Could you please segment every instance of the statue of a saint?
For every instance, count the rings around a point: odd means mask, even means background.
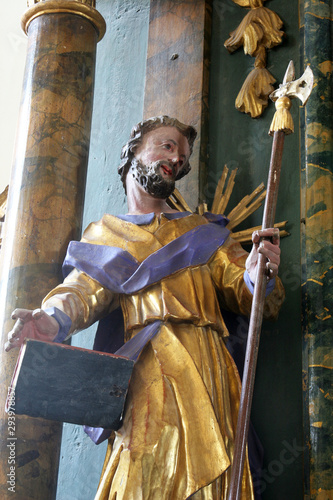
[[[166,201],[178,180],[190,171],[189,160],[196,134],[194,128],[167,117],[157,117],[138,124],[132,131],[130,140],[123,149],[119,170],[128,198],[128,214],[123,216],[104,215],[100,221],[89,225],[80,241],[70,245],[65,263],[72,268],[64,282],[49,293],[38,310],[32,311],[17,308],[12,317],[17,320],[6,345],[7,350],[20,345],[25,337],[59,341],[85,328],[120,306],[123,314],[125,330],[125,343],[154,322],[159,332],[145,345],[134,367],[127,398],[122,426],[110,439],[96,499],[138,500],[143,499],[224,499],[228,488],[230,464],[232,460],[240,392],[240,381],[236,367],[225,346],[225,340],[229,336],[219,305],[238,314],[249,315],[258,251],[267,256],[268,291],[265,310],[268,316],[275,318],[284,297],[283,288],[277,276],[280,254],[278,230],[272,228],[253,234],[253,249],[249,255],[230,237],[225,217],[207,213],[203,216],[171,209]],[[242,484],[242,499],[253,499],[253,489],[249,465],[246,459]],[[112,341],[112,328],[103,339],[97,339],[98,349],[106,349]],[[268,237],[259,249],[259,239]]]

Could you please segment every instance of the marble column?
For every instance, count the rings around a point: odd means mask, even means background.
[[[333,295],[333,204],[332,117],[332,13],[329,0],[321,1],[311,0],[301,2],[301,29],[303,41],[304,66],[309,64],[314,72],[315,82],[314,88],[305,110],[304,123],[305,127],[304,140],[305,150],[302,166],[302,217],[303,227],[302,250],[303,277],[302,281],[303,327],[304,431],[305,439],[305,499],[321,499],[332,498],[333,492],[332,460],[333,438],[332,433],[333,421],[332,417],[333,357],[332,339],[333,323],[332,301]]]
[[[42,2],[30,0],[30,7],[22,18],[22,26],[28,37],[28,49],[19,121],[1,255],[1,285],[0,324],[1,328],[0,377],[1,404],[0,495],[2,499],[12,498],[15,491],[17,500],[43,500],[55,498],[61,435],[61,424],[15,415],[10,418],[4,412],[4,403],[17,357],[17,349],[4,354],[3,345],[12,326],[11,311],[17,307],[37,308],[47,292],[61,280],[61,264],[69,240],[80,237],[91,124],[96,48],[97,41],[104,36],[106,22],[94,7],[94,1],[48,0]],[[47,359],[39,359],[36,363],[47,363]]]

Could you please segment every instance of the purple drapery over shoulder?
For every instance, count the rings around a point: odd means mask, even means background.
[[[172,241],[147,257],[141,264],[128,252],[120,248],[73,241],[69,245],[63,267],[64,275],[68,274],[72,268],[76,268],[94,278],[105,287],[116,293],[133,294],[150,285],[158,282],[164,278],[182,269],[206,263],[216,251],[225,241],[230,233],[228,229],[215,224],[204,224],[194,228]]]
[[[107,288],[116,293],[134,293],[184,268],[203,264],[207,262],[216,251],[225,241],[231,232],[225,227],[229,220],[224,217],[206,213],[206,218],[211,223],[198,226],[187,232],[147,257],[141,264],[128,252],[119,248],[80,242],[70,242],[63,267],[64,275],[68,275],[72,268],[76,268],[94,278]],[[123,329],[122,316],[117,311],[100,321],[94,344],[94,349],[106,352],[111,352],[136,360],[145,345],[159,330],[161,322],[157,321],[145,327],[132,339],[123,346]],[[100,428],[95,428],[84,426],[84,430],[97,445],[109,437],[111,431]],[[147,224],[152,215],[137,216],[138,224]],[[185,214],[168,214],[170,219],[189,215]],[[120,218],[133,222],[133,216],[128,217],[124,216]]]
[[[120,248],[74,241],[70,243],[63,266],[64,275],[68,274],[72,268],[76,268],[85,273],[113,292],[129,294],[136,293],[147,286],[151,285],[172,274],[182,269],[206,263],[227,238],[231,232],[226,227],[228,219],[223,216],[207,213],[205,217],[210,223],[197,226],[177,238],[153,253],[140,263],[128,252]],[[94,349],[106,352],[115,352],[122,346],[123,340],[119,334],[110,336],[110,328],[98,328],[94,345]],[[132,223],[136,221],[139,225],[150,223],[155,214],[121,216],[121,220],[126,220]],[[164,214],[169,219],[187,217],[189,212]],[[107,326],[107,319],[100,324]],[[141,336],[137,334],[136,343]],[[122,352],[122,356],[126,356],[126,352]],[[115,325],[119,325],[119,319]]]

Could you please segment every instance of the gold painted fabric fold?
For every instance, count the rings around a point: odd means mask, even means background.
[[[224,499],[227,491],[229,478],[229,466],[232,459],[240,392],[240,383],[236,367],[225,346],[224,338],[229,335],[219,308],[219,298],[225,307],[239,314],[250,314],[252,296],[243,280],[245,261],[247,254],[238,243],[229,238],[205,264],[180,270],[135,294],[115,296],[90,277],[75,270],[65,279],[64,283],[52,291],[45,300],[43,307],[60,306],[73,320],[72,332],[87,326],[120,303],[125,321],[125,340],[131,338],[145,325],[159,318],[163,324],[161,330],[146,346],[135,365],[129,388],[122,428],[116,432],[109,444],[96,500],[135,500],[168,499],[183,500],[194,494],[193,499]],[[98,223],[90,225],[84,235],[83,242],[122,247],[140,261],[178,236],[198,225],[208,223],[204,217],[196,215],[170,220],[162,215],[159,220],[156,216],[149,225],[139,226],[107,215]],[[266,316],[275,317],[285,294],[278,279],[274,290],[266,299]],[[254,494],[247,460],[242,485],[242,500],[252,500]]]
[[[224,473],[228,468],[233,455],[233,446],[239,400],[240,386],[236,368],[219,335],[211,329],[185,325],[165,323],[160,332],[144,350],[134,370],[127,399],[124,424],[110,443],[104,470],[95,500],[118,499],[185,499],[197,491],[195,498],[223,499],[228,486],[229,473]],[[253,499],[252,486],[248,463],[246,462],[243,483],[244,494],[243,499]]]

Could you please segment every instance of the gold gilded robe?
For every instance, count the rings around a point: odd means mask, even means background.
[[[238,314],[250,314],[252,296],[243,280],[244,264],[248,253],[229,237],[206,264],[183,269],[136,293],[129,295],[115,295],[84,273],[75,270],[44,299],[44,307],[58,306],[73,318],[72,332],[84,328],[120,304],[124,315],[126,340],[133,337],[143,326],[158,319],[163,321],[160,332],[147,344],[135,365],[129,388],[122,427],[115,433],[109,443],[99,487],[95,500],[143,500],[159,499],[182,500],[190,497],[196,499],[226,499],[239,404],[240,382],[237,369],[225,346],[224,338],[229,335],[220,311],[217,294],[224,307]],[[128,251],[140,262],[163,246],[198,225],[208,223],[204,217],[194,214],[171,220],[162,214],[160,218],[154,217],[150,224],[141,227],[106,214],[98,223],[89,225],[81,241],[97,244],[115,246]],[[285,294],[278,279],[275,288],[266,298],[265,316],[275,317]],[[246,459],[242,484],[242,500],[253,499],[252,482],[248,463]]]

